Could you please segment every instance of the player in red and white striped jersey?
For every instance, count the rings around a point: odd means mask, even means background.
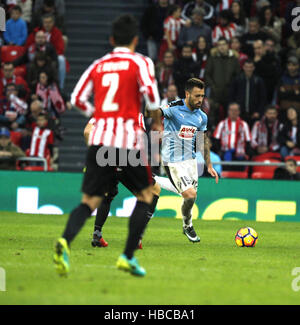
[[[241,159],[245,157],[247,149],[247,147],[250,147],[251,135],[250,130],[248,124],[239,117],[240,111],[239,105],[236,103],[231,103],[228,108],[228,117],[224,120],[220,121],[215,130],[213,136],[215,139],[220,141],[220,148],[224,156],[223,159],[228,160],[234,160],[232,159],[228,159],[229,156]]]
[[[97,211],[95,220],[93,238],[91,243],[93,247],[107,247],[108,243],[104,239],[102,236],[102,229],[105,223],[109,213],[111,204],[114,198],[118,193],[118,185],[119,181],[126,185],[127,182],[124,178],[122,173],[118,173],[118,176],[116,180],[110,184],[110,187],[107,193],[105,193],[104,197]],[[156,183],[154,177],[152,181],[153,187],[152,186],[153,199],[150,208],[147,215],[149,222],[154,213],[159,197],[161,189],[158,183]],[[92,131],[95,126],[96,119],[91,118],[87,124],[84,130],[84,136],[86,143],[88,143],[89,135]],[[144,119],[144,115],[141,113],[139,113],[139,125],[145,132],[146,130]],[[140,237],[138,248],[142,249],[142,236]],[[128,188],[133,194],[135,189]]]
[[[237,27],[235,23],[230,22],[230,14],[229,10],[225,10],[220,13],[220,23],[214,27],[212,34],[212,37],[213,45],[216,45],[219,39],[223,37],[228,41],[230,41],[236,34],[236,29]]]
[[[30,157],[31,156],[45,158],[48,152],[52,154],[54,139],[53,131],[48,128],[47,127],[48,119],[45,113],[40,113],[38,117],[37,118],[37,125],[33,130],[29,152]]]
[[[117,178],[116,166],[120,168],[126,182],[125,186],[133,190],[137,198],[137,202],[130,218],[129,227],[129,233],[124,252],[119,258],[117,264],[118,268],[139,276],[144,276],[146,272],[133,256],[141,234],[144,230],[147,223],[147,213],[153,198],[152,189],[152,177],[151,168],[141,162],[136,166],[130,163],[130,157],[144,157],[144,151],[143,144],[140,140],[140,134],[144,133],[139,124],[139,117],[142,95],[144,95],[148,108],[158,112],[160,100],[154,73],[154,64],[150,59],[134,52],[138,41],[138,29],[136,20],[130,15],[122,15],[113,23],[112,30],[111,43],[115,47],[113,51],[93,63],[83,74],[76,86],[71,97],[71,103],[79,108],[88,116],[94,115],[95,124],[89,137],[89,145],[86,162],[86,170],[83,181],[82,190],[83,194],[81,203],[71,214],[62,238],[57,241],[54,259],[56,264],[58,273],[65,274],[69,271],[68,261],[65,257],[68,253],[70,244],[82,227],[85,221],[100,204],[111,183],[115,182]],[[117,164],[109,162],[102,167],[104,157],[99,159],[99,152],[110,151],[112,148],[116,154]],[[127,158],[127,165],[120,167],[121,158],[125,154]],[[92,93],[94,97],[94,105],[88,101]]]

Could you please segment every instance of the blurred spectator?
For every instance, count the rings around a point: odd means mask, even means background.
[[[254,54],[253,45],[256,40],[262,40],[262,41],[266,40],[267,36],[265,33],[260,30],[260,26],[259,19],[256,17],[251,17],[249,20],[249,25],[248,32],[241,37],[242,49],[242,51],[250,57],[254,57]]]
[[[56,12],[57,12],[59,16],[64,16],[65,14],[65,1],[63,0],[56,0],[54,1],[55,5]],[[34,12],[38,12],[42,8],[45,1],[46,0],[35,0],[34,3]]]
[[[175,62],[173,76],[174,74],[174,80],[177,87],[179,96],[180,98],[184,98],[185,95],[184,86],[187,80],[190,78],[199,76],[200,68],[198,64],[194,61],[192,54],[193,54],[191,45],[186,44],[182,48],[181,57]]]
[[[26,22],[28,27],[30,25],[32,18],[32,0],[16,0],[16,4],[21,7],[22,13],[22,17]]]
[[[171,5],[169,8],[168,17],[165,19],[164,24],[164,36],[160,46],[159,55],[159,60],[161,61],[166,50],[168,49],[174,52],[174,53],[177,58],[179,54],[179,50],[177,48],[177,43],[180,31],[182,26],[188,26],[190,25],[190,21],[184,21],[184,20],[180,18],[181,13],[181,9],[180,6],[176,5]]]
[[[42,113],[44,110],[43,104],[40,100],[36,99],[31,102],[29,110],[26,116],[26,128],[31,131],[33,130],[36,125],[37,118],[41,112]]]
[[[199,77],[202,80],[204,80],[205,70],[206,64],[210,54],[210,48],[204,36],[199,36],[197,40],[196,48],[193,49],[193,58],[197,63],[200,68]]]
[[[30,23],[32,18],[32,0],[7,0],[6,2],[7,6],[7,10],[9,11],[16,5],[20,7],[22,11],[22,17],[26,22],[28,27]]]
[[[64,34],[66,33],[64,21],[64,14],[60,14],[55,4],[58,1],[52,0],[43,0],[42,3],[41,7],[34,11],[31,24],[32,28],[33,29],[37,27],[42,27],[42,17],[46,14],[50,14],[54,16],[55,20],[56,27]]]
[[[241,1],[237,0],[233,0],[235,1],[232,1],[230,9],[232,17],[231,21],[236,25],[236,36],[240,36],[244,34],[248,29],[248,18],[247,18],[243,8],[242,5]]]
[[[158,84],[161,97],[164,97],[166,91],[169,85],[174,84],[174,75],[173,77],[175,59],[173,51],[168,50],[164,53],[164,57],[162,62],[158,62],[156,66],[156,77],[158,81]]]
[[[274,173],[274,177],[272,178],[279,180],[300,180],[300,173],[297,172],[297,162],[293,159],[287,159],[285,162],[285,168],[280,167],[275,170]]]
[[[57,72],[55,63],[51,61],[45,52],[37,52],[33,61],[29,66],[27,74],[27,81],[30,88],[33,93],[35,92],[40,72],[45,71],[53,76],[55,82],[57,82]]]
[[[36,125],[37,119],[40,113],[44,112],[44,110],[43,103],[39,100],[36,99],[31,102],[29,109],[26,115],[26,119],[25,128],[22,132],[21,145],[20,145],[23,151],[26,152],[26,150],[30,148],[31,138],[32,132]],[[54,125],[54,121],[50,120],[48,124],[49,127],[53,130]]]
[[[21,18],[22,14],[22,9],[18,6],[14,6],[11,10],[11,18],[7,21],[6,26],[6,30],[3,34],[4,38],[6,44],[10,45],[14,45],[23,46],[25,43],[28,35],[27,26],[26,22]]]
[[[253,43],[254,55],[254,61],[256,74],[262,78],[264,82],[266,88],[267,98],[267,103],[271,103],[274,99],[275,91],[279,78],[280,74],[280,63],[274,53],[267,52],[262,40],[258,40]]]
[[[53,119],[59,119],[60,115],[65,111],[66,107],[64,101],[56,84],[53,80],[53,77],[45,71],[41,71],[39,75],[39,81],[37,85],[35,94],[32,99],[36,99],[39,98],[43,101],[43,105],[45,109],[48,113]]]
[[[218,41],[221,37],[223,37],[228,41],[230,41],[236,34],[236,26],[235,24],[231,22],[231,14],[229,10],[224,10],[220,12],[219,19],[219,24],[216,25],[213,30],[212,37],[213,45],[216,46]]]
[[[266,153],[267,152],[275,152],[279,150],[279,144],[277,140],[278,136],[279,128],[279,122],[277,118],[278,116],[277,108],[274,106],[269,106],[265,109],[265,113],[261,120],[257,121],[253,126],[251,133],[251,143],[252,147],[257,155]]]
[[[238,57],[240,65],[240,68],[242,68],[244,63],[248,58],[248,56],[244,53],[241,50],[241,45],[240,38],[236,36],[232,38],[230,44],[230,48],[238,53]]]
[[[255,69],[254,62],[249,59],[244,62],[243,68],[243,72],[232,81],[229,94],[229,100],[233,102],[237,102],[241,108],[241,114],[242,118],[252,125],[254,121],[258,119],[263,115],[264,109],[266,102],[266,91],[265,87],[264,82],[261,78],[254,73]]]
[[[295,55],[296,55],[299,60],[300,58],[300,31],[296,32],[295,32],[288,38],[287,43],[288,48],[292,49],[291,50],[291,52],[293,51]]]
[[[164,106],[173,101],[181,99],[178,97],[178,93],[176,85],[170,84],[172,85],[169,85],[167,90],[165,98],[163,98],[161,102],[161,106]]]
[[[47,158],[48,155],[53,156],[53,152],[54,136],[53,131],[49,128],[48,127],[48,117],[46,113],[39,113],[36,124],[35,128],[33,129],[30,148],[29,151],[29,156],[44,158]]]
[[[276,42],[271,38],[267,38],[264,43],[264,48],[265,46],[266,53],[271,54],[272,57],[274,57],[278,67],[278,72],[280,72],[285,68],[283,67],[282,66],[282,61],[283,53],[279,48],[281,47],[278,47]],[[286,61],[285,59],[284,61]]]
[[[63,90],[64,86],[66,71],[66,59],[64,55],[65,47],[63,36],[61,32],[55,25],[55,17],[51,14],[47,14],[42,17],[43,27],[41,28],[46,34],[47,41],[51,43],[54,47],[58,56],[58,65],[59,85],[61,90]],[[29,35],[26,45],[28,47],[34,43],[35,36],[36,32],[41,29],[37,28]]]
[[[270,6],[264,6],[260,12],[260,21],[261,31],[265,32],[268,37],[274,39],[274,40],[278,45],[281,43],[282,31],[282,23],[281,19],[273,15],[272,10]],[[280,49],[279,47],[278,50]]]
[[[279,85],[278,93],[278,101],[281,109],[284,110],[291,106],[295,107],[296,109],[300,109],[300,76],[299,61],[296,57],[292,56],[288,58],[287,64],[287,68],[281,77]]]
[[[203,16],[204,21],[210,25],[213,23],[214,15],[214,7],[208,2],[203,1],[205,0],[194,0],[196,1],[191,1],[187,2],[183,8],[181,16],[186,20],[191,18],[192,17],[192,13],[194,9],[203,9],[204,11],[204,18]]]
[[[185,27],[183,27],[180,31],[178,42],[178,46],[181,47],[185,44],[190,44],[188,45],[194,46],[199,36],[201,36],[205,37],[207,43],[211,46],[211,41],[212,43],[211,36],[212,31],[210,27],[210,26],[205,23],[204,23],[203,19],[204,13],[205,15],[204,9],[200,8],[201,9],[194,9],[192,15],[192,21],[191,26]]]
[[[164,20],[166,19],[168,11],[168,0],[159,0],[157,4],[153,4],[145,10],[141,20],[141,30],[147,42],[147,47],[148,55],[152,60],[156,61],[160,44],[161,41],[164,35]]]
[[[280,145],[280,153],[283,158],[290,155],[300,155],[300,125],[299,127],[300,122],[298,117],[298,113],[295,108],[291,107],[287,111],[287,121],[280,125],[280,130],[278,138],[278,141]]]
[[[0,125],[9,127],[13,130],[17,130],[25,125],[25,116],[27,109],[28,105],[24,100],[19,97],[18,89],[15,84],[11,83],[6,85],[5,90],[5,97],[1,99],[0,112]]]
[[[40,52],[44,52],[49,58],[51,60],[56,64],[57,64],[57,56],[56,51],[52,44],[48,42],[47,41],[46,35],[44,31],[40,30],[35,35],[35,41],[27,48],[27,52],[21,57],[13,61],[14,66],[18,66],[24,64],[28,64],[26,63],[31,62],[34,60],[36,53]]]
[[[4,93],[4,87],[5,89],[6,85],[12,83],[17,85],[20,86],[20,90],[24,89],[23,90],[24,94],[24,97],[27,97],[29,93],[29,89],[27,84],[25,80],[22,77],[14,75],[14,68],[13,64],[9,62],[5,62],[3,65],[3,75],[1,79],[0,80],[0,98],[6,95]]]
[[[228,41],[224,38],[220,38],[217,45],[217,49],[212,49],[211,54],[206,65],[205,72],[205,81],[210,92],[209,96],[211,101],[210,110],[211,108],[210,117],[212,125],[216,125],[219,116],[220,104],[224,110],[227,106],[229,93],[229,88],[232,81],[240,72],[239,62],[233,51],[229,49]]]
[[[246,160],[247,154],[249,155],[251,151],[251,144],[250,146],[251,137],[250,130],[248,124],[240,118],[240,109],[238,103],[230,103],[228,109],[228,117],[224,120],[220,122],[215,130],[213,135],[214,139],[214,147],[220,154],[222,160],[227,161],[231,161],[236,160],[241,161]]]
[[[12,143],[10,139],[10,133],[8,129],[3,127],[1,128],[0,129],[0,169],[5,170],[15,170],[16,168],[16,159],[25,156],[24,152],[17,146]]]

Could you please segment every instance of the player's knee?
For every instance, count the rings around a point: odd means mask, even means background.
[[[196,199],[197,195],[197,193],[195,189],[193,188],[191,188],[187,190],[182,193],[182,197],[185,199]]]
[[[92,211],[93,211],[98,208],[101,202],[101,198],[97,196],[90,196],[86,194],[83,194],[82,198],[81,203],[83,203],[89,206]]]
[[[140,201],[150,204],[151,204],[151,203],[153,199],[152,187],[153,189],[152,185],[151,187],[147,187],[149,188],[143,190],[136,194],[137,200]]]

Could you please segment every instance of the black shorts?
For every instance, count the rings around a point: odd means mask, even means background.
[[[108,193],[112,192],[116,194],[115,188],[116,188],[119,181],[133,193],[137,193],[148,187],[149,185],[153,184],[151,170],[150,166],[142,166],[144,165],[132,166],[128,165],[118,167],[118,156],[120,151],[126,151],[127,155],[132,151],[130,150],[116,148],[117,156],[116,166],[111,166],[107,165],[103,167],[98,165],[96,159],[97,151],[102,146],[90,146],[87,153],[86,162],[86,173],[85,171],[82,187],[82,192],[91,196],[103,196]],[[138,155],[140,151],[136,151]]]

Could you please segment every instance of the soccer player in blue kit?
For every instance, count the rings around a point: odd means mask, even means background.
[[[217,184],[219,176],[212,166],[210,159],[210,152],[207,133],[207,116],[201,109],[202,104],[205,94],[205,85],[199,78],[191,78],[186,82],[185,89],[185,99],[181,99],[170,103],[164,107],[161,107],[161,113],[164,119],[164,130],[162,142],[162,160],[167,176],[180,195],[184,198],[181,209],[183,218],[183,232],[191,242],[200,242],[200,238],[195,231],[192,222],[192,215],[191,211],[197,197],[198,175],[196,155],[196,151],[203,149],[203,155],[207,168],[209,174],[215,178]]]

